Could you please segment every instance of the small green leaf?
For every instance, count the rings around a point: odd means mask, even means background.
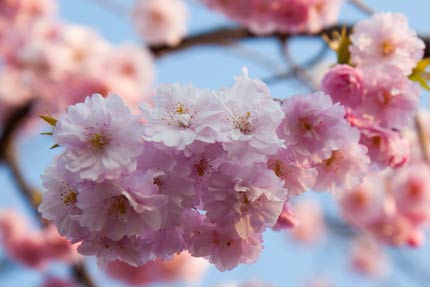
[[[410,80],[418,83],[422,86],[421,87],[428,91],[430,91],[430,58],[425,58],[421,60],[420,60],[417,65],[414,69],[412,73],[409,77]]]
[[[54,145],[50,147],[50,149],[54,149],[60,147],[60,145],[56,144],[54,144]]]
[[[56,126],[57,120],[51,116],[50,115],[44,116],[42,115],[39,117],[49,124],[54,127]]]
[[[337,31],[333,31],[330,36],[325,34],[321,36],[323,39],[331,49],[336,52],[337,56],[337,60],[338,64],[350,64],[350,57],[349,46],[351,45],[351,41],[348,34],[346,27],[343,27],[341,32]]]
[[[351,56],[349,50],[349,46],[351,45],[351,41],[345,27],[344,27],[341,32],[339,42],[339,46],[337,52],[337,59],[339,64],[349,64]]]

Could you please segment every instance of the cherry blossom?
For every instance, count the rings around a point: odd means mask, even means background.
[[[136,29],[141,36],[150,44],[159,45],[163,44],[174,45],[178,44],[179,42],[186,33],[187,28],[186,24],[188,13],[186,5],[180,0],[135,0],[135,2],[132,13],[132,18],[135,24]]]
[[[356,24],[353,32],[351,36],[352,45],[350,47],[352,62],[361,67],[366,66],[371,68],[375,63],[389,67],[393,66],[401,70],[405,75],[409,75],[420,59],[422,58],[425,45],[422,40],[417,37],[416,32],[410,29],[406,18],[403,14],[397,13],[377,13],[372,18],[364,20]]]
[[[94,180],[111,179],[116,177],[123,172],[132,172],[137,166],[136,157],[142,152],[141,125],[136,117],[131,115],[130,110],[123,103],[119,97],[112,95],[105,99],[100,94],[96,94],[91,97],[87,98],[85,102],[69,107],[67,113],[59,118],[54,130],[54,140],[66,149],[61,157],[65,160],[65,168],[72,172],[79,172],[81,178]]]

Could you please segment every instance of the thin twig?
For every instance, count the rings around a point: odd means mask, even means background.
[[[316,34],[300,33],[294,34],[276,33],[265,35],[257,35],[245,28],[241,27],[222,27],[200,32],[187,36],[178,44],[174,46],[164,45],[157,45],[149,46],[149,48],[155,57],[159,58],[173,53],[200,46],[211,45],[223,46],[232,44],[238,41],[247,40],[270,39],[306,37],[316,38],[325,34],[330,35],[335,31],[341,31],[344,26],[348,32],[352,31],[353,24],[341,23],[336,25],[326,28]],[[420,35],[420,38],[426,43],[425,57],[430,57],[430,36]]]
[[[423,158],[423,160],[430,164],[430,142],[428,136],[425,131],[424,124],[421,120],[418,113],[415,118],[415,127],[420,147],[422,152]]]
[[[247,47],[238,43],[231,45],[227,46],[227,51],[229,51],[235,54],[239,57],[247,59],[264,68],[270,71],[278,71],[284,68],[278,62],[255,50]]]
[[[330,50],[328,46],[327,45],[323,45],[319,52],[314,56],[308,60],[304,63],[302,65],[303,68],[309,69],[314,67],[322,61]],[[284,80],[290,78],[294,75],[294,71],[290,70],[277,74],[271,76],[263,79],[264,82],[269,85],[275,84],[279,81]]]
[[[116,16],[124,17],[128,17],[129,13],[129,8],[125,6],[114,0],[87,0],[85,1],[91,2],[98,5],[100,7],[107,11]]]
[[[361,0],[349,0],[349,2],[359,10],[363,12],[363,13],[367,15],[371,15],[377,12],[371,7],[365,3]]]
[[[317,90],[318,85],[302,66],[297,63],[296,62],[291,55],[289,50],[288,41],[287,39],[280,39],[281,43],[281,51],[287,64],[291,67],[292,72],[294,73],[296,77],[302,84],[306,86],[313,91]]]

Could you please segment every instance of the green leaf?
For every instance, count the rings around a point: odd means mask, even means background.
[[[420,60],[417,65],[414,69],[412,73],[409,77],[410,80],[418,83],[422,86],[421,87],[428,91],[430,91],[430,58],[425,58],[421,60]]]
[[[345,27],[344,27],[340,35],[339,44],[337,51],[337,60],[339,64],[349,64],[351,56],[349,50],[349,46],[351,45],[351,41]]]
[[[54,127],[56,126],[57,120],[49,115],[46,116],[40,115],[41,120],[42,119],[49,124]]]
[[[350,64],[350,58],[351,56],[349,50],[349,46],[351,45],[351,41],[348,34],[346,27],[343,27],[341,32],[337,31],[333,31],[330,36],[325,34],[321,36],[323,39],[331,49],[336,52],[337,56],[337,60],[338,64]]]
[[[42,132],[41,135],[45,135],[52,136],[53,134],[53,132]]]
[[[54,145],[50,147],[50,149],[54,149],[60,147],[60,145],[56,144],[54,144]]]

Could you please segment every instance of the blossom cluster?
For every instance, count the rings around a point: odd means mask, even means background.
[[[302,32],[311,33],[316,33],[328,26],[335,24],[337,20],[342,0],[250,0],[238,0],[234,1],[214,0],[202,0],[202,2],[210,8],[221,12],[230,18],[251,29],[254,33],[261,34],[267,34],[275,32],[296,33]]]
[[[112,95],[105,98],[97,94],[87,98],[85,102],[71,106],[56,122],[53,132],[55,142],[65,148],[42,178],[46,192],[39,210],[46,219],[54,221],[60,233],[75,242],[81,241],[79,252],[86,255],[97,255],[100,267],[117,259],[137,267],[155,258],[166,259],[187,249],[192,256],[205,258],[222,270],[229,270],[241,263],[254,263],[263,247],[262,233],[276,224],[287,199],[312,187],[316,190],[336,190],[340,188],[351,188],[360,183],[370,162],[366,154],[366,148],[359,144],[359,132],[346,121],[344,107],[332,103],[330,97],[321,92],[288,98],[281,105],[271,97],[267,86],[261,81],[249,78],[246,69],[232,87],[215,91],[201,89],[188,85],[170,84],[159,87],[152,106],[142,105],[142,118],[132,114],[119,97]]]
[[[321,84],[321,89],[332,97],[334,102],[338,102],[345,106],[347,113],[346,117],[351,124],[360,130],[360,143],[367,147],[369,156],[376,167],[382,169],[388,166],[393,167],[399,167],[407,162],[409,155],[409,145],[407,140],[401,135],[400,131],[408,127],[418,108],[420,89],[418,84],[411,81],[408,77],[423,55],[425,46],[422,40],[417,37],[416,32],[410,29],[406,19],[402,14],[394,13],[381,13],[375,15],[371,18],[357,23],[350,38],[351,42],[349,49],[351,56],[351,65],[338,65],[332,68],[324,77]]]
[[[128,104],[137,108],[138,104],[148,98],[151,93],[154,66],[152,56],[146,48],[129,43],[114,46],[92,29],[87,27],[63,22],[55,17],[55,0],[16,0],[0,2],[0,122],[5,119],[13,109],[30,101],[36,99],[34,114],[38,115],[49,111],[54,114],[64,110],[69,105],[83,101],[85,95],[99,93],[106,96],[109,92],[119,93]]]
[[[37,231],[28,232],[28,223],[22,215],[12,210],[3,210],[0,214],[0,234],[1,242],[7,255],[15,261],[28,267],[40,269],[44,268],[50,261],[60,261],[68,263],[77,262],[80,257],[76,250],[76,245],[70,245],[69,241],[59,235],[55,226],[50,225],[42,231],[36,232]]]
[[[343,192],[339,199],[343,216],[351,225],[362,230],[381,242],[391,245],[402,245],[419,246],[424,242],[425,234],[425,228],[429,221],[430,215],[430,168],[420,152],[415,151],[411,156],[409,163],[400,169],[387,169],[383,171],[373,172],[368,175],[360,186]],[[420,146],[413,126],[405,134],[410,142],[415,146]],[[430,113],[422,111],[419,115],[419,120],[424,123],[430,121]],[[430,139],[430,130],[426,130],[424,134],[428,143]]]

